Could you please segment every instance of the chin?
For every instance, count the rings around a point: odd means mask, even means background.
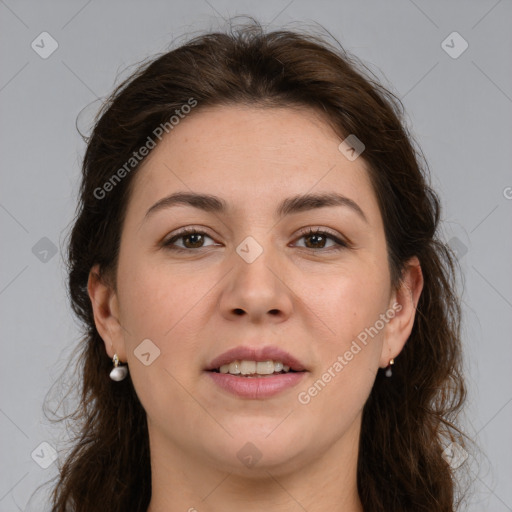
[[[298,442],[300,436],[294,434],[287,429],[279,430],[279,421],[273,423],[271,428],[265,428],[263,435],[261,429],[248,428],[238,430],[232,437],[225,435],[213,446],[205,447],[210,459],[215,459],[215,466],[225,471],[245,477],[268,478],[270,474],[285,474],[292,471],[296,471],[300,459],[304,458],[307,444],[303,447]]]

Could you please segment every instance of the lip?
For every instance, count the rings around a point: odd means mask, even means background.
[[[303,379],[307,371],[303,363],[285,351],[275,346],[258,347],[238,346],[223,353],[212,360],[205,370],[215,384],[224,390],[241,398],[256,399],[262,399],[271,397],[296,385]],[[259,362],[271,360],[278,361],[290,367],[291,373],[245,377],[225,373],[212,372],[224,365],[236,360],[246,360]]]
[[[224,390],[241,398],[254,399],[263,399],[271,397],[295,386],[305,377],[306,371],[291,373],[260,376],[258,377],[241,377],[237,375],[224,374],[208,371],[207,373],[216,385]]]
[[[239,346],[225,352],[213,359],[205,369],[207,371],[218,369],[223,365],[236,360],[244,360],[260,362],[271,360],[275,361],[279,361],[288,366],[296,372],[302,372],[307,370],[301,362],[285,351],[275,346],[269,346],[257,348],[246,346]]]

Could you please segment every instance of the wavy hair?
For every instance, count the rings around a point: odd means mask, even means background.
[[[465,447],[465,436],[455,423],[466,397],[461,351],[461,308],[457,294],[457,260],[448,246],[439,239],[440,200],[428,182],[428,165],[404,122],[404,107],[399,98],[380,84],[371,71],[343,49],[314,34],[288,30],[265,32],[257,22],[228,30],[202,34],[175,48],[138,65],[136,71],[116,87],[99,111],[84,155],[79,200],[68,243],[68,289],[73,310],[83,327],[76,366],[80,381],[78,406],[64,418],[72,423],[75,433],[70,451],[59,465],[58,481],[52,492],[52,512],[96,512],[108,505],[109,512],[146,512],[151,496],[151,469],[146,415],[129,377],[114,385],[108,376],[112,365],[95,325],[87,284],[91,267],[99,263],[102,278],[110,281],[114,289],[121,231],[134,177],[139,163],[110,190],[107,200],[98,199],[98,191],[147,140],[158,126],[167,124],[171,116],[192,98],[198,102],[190,116],[204,107],[235,104],[259,106],[264,108],[305,106],[320,112],[342,140],[352,133],[366,145],[362,157],[366,163],[384,223],[392,287],[399,288],[405,261],[416,255],[420,260],[424,282],[411,335],[397,359],[392,378],[387,380],[379,370],[368,401],[364,404],[357,471],[358,490],[365,512],[451,512],[458,507],[456,474],[442,453],[451,440]]]

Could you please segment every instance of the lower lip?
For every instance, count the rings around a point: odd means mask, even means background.
[[[209,371],[207,372],[216,384],[225,390],[237,396],[252,399],[264,399],[275,395],[298,384],[306,372],[296,372],[256,377],[241,377],[236,375],[220,373]]]

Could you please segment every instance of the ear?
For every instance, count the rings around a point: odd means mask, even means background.
[[[119,321],[119,306],[116,292],[108,282],[100,277],[99,265],[98,264],[90,269],[87,288],[89,296],[91,300],[96,328],[98,332],[104,341],[107,354],[111,359],[116,352],[121,362],[127,362],[123,333],[123,329]]]
[[[416,308],[422,291],[424,282],[419,259],[415,256],[406,263],[404,270],[402,282],[398,290],[393,291],[389,305],[389,310],[395,310],[395,315],[386,325],[384,341],[381,354],[380,367],[383,368],[387,367],[390,359],[397,357],[403,348],[409,337],[413,327],[416,312]]]

